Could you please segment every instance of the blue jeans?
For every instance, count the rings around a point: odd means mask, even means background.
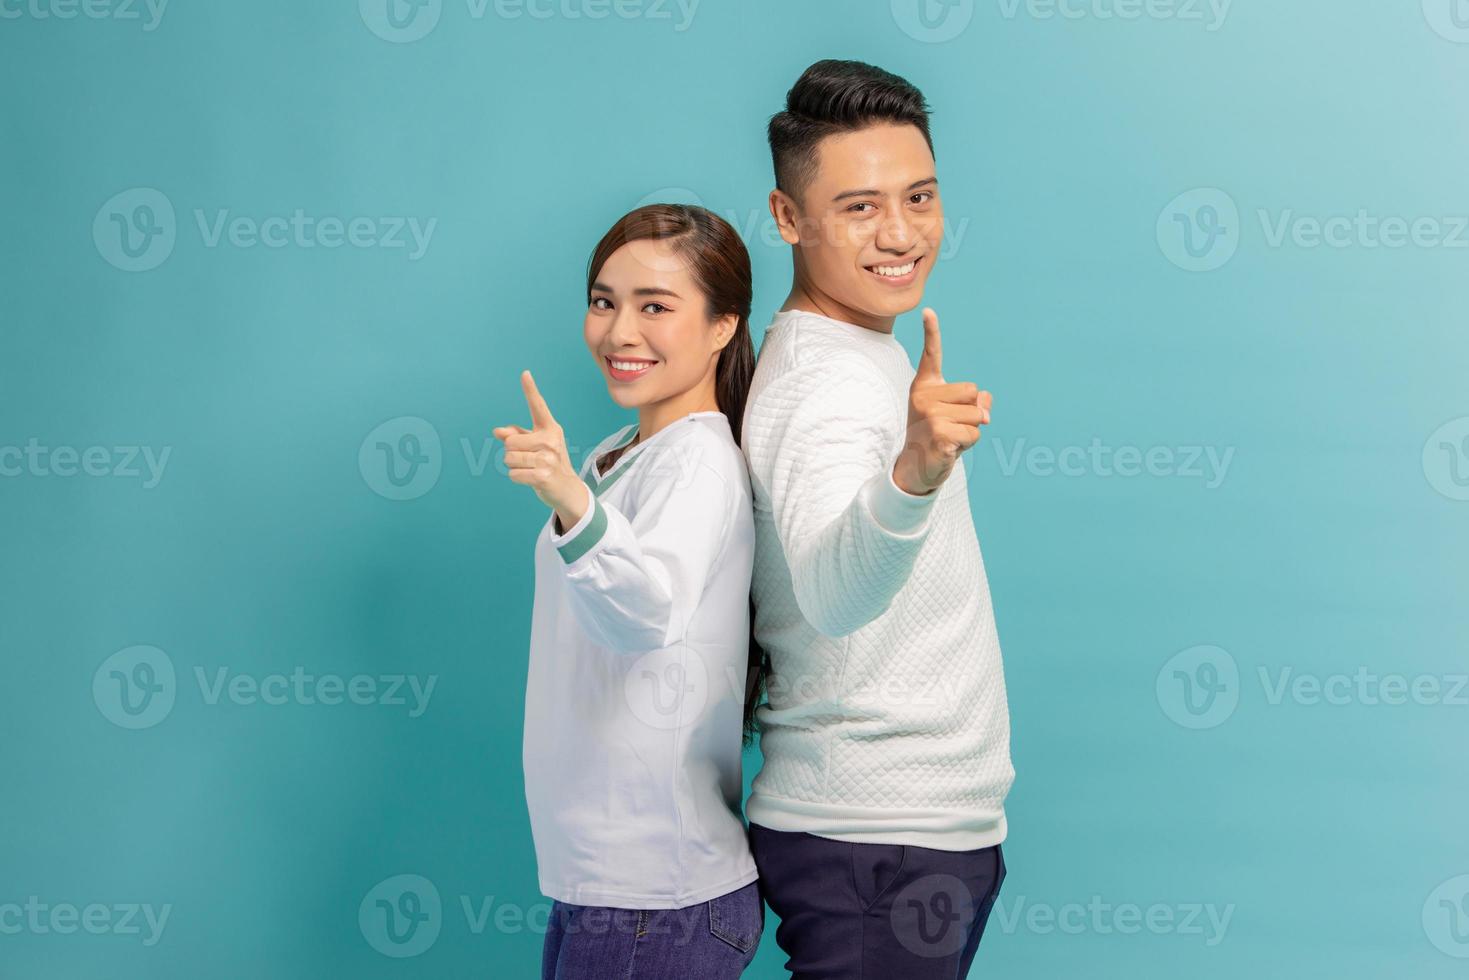
[[[764,907],[756,881],[739,889],[697,905],[671,910],[640,910],[577,905],[554,901],[543,949],[542,980],[732,980],[739,977],[754,957],[764,926]]]

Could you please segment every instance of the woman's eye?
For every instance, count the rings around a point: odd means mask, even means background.
[[[669,308],[660,303],[652,302],[645,305],[643,309],[645,313],[657,314],[669,311]]]
[[[603,310],[610,309],[611,307],[610,301],[603,297],[596,297],[591,302],[592,309]]]

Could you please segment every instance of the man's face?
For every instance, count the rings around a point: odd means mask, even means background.
[[[884,322],[919,305],[932,264],[938,256],[943,234],[943,216],[932,154],[919,128],[911,125],[882,124],[825,138],[817,147],[817,173],[792,204],[796,217],[793,227],[782,226],[783,237],[796,246],[811,286],[840,305],[853,321],[867,325]]]

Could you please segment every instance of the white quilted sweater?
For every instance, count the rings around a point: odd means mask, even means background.
[[[987,847],[1006,838],[1004,800],[1012,782],[1008,713],[1001,658],[984,567],[971,515],[962,461],[936,493],[917,497],[897,488],[890,474],[906,430],[907,395],[915,372],[902,345],[890,335],[803,311],[781,311],[765,333],[743,421],[742,443],[752,482],[757,540],[753,581],[756,637],[773,660],[768,705],[759,709],[764,760],[745,810],[750,821],[776,830],[801,831],[839,840],[909,844],[953,851]]]

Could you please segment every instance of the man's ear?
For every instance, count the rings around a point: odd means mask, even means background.
[[[798,213],[796,203],[791,196],[778,188],[771,191],[769,198],[769,208],[782,238],[788,244],[793,246],[799,244],[800,239],[798,231]]]

